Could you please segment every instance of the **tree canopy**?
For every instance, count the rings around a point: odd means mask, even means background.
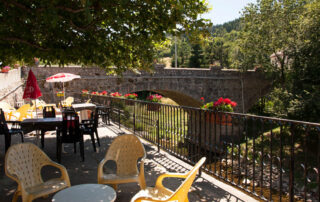
[[[73,63],[78,64],[91,64],[104,67],[115,65],[119,71],[137,67],[149,67],[153,60],[154,44],[165,40],[166,34],[181,31],[191,34],[200,32],[198,27],[205,27],[210,24],[209,20],[199,19],[197,15],[208,11],[207,2],[203,0],[131,0],[86,0],[76,1],[54,0],[29,1],[25,0],[3,0],[0,6],[0,61],[7,63],[17,60],[29,62],[36,56],[43,62],[59,64]]]
[[[274,107],[274,112],[276,115],[294,119],[319,122],[320,106],[320,100],[319,96],[320,88],[319,77],[320,51],[320,2],[315,0],[259,0],[256,5],[252,4],[245,9],[243,19],[243,28],[239,40],[240,52],[242,56],[239,60],[240,66],[244,69],[254,66],[258,66],[271,74],[274,81],[274,89],[271,95],[271,99],[276,100]]]

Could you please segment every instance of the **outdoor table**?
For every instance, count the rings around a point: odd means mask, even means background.
[[[111,202],[115,201],[116,197],[116,193],[114,189],[107,185],[97,184],[82,184],[80,185],[72,186],[63,190],[62,190],[54,195],[52,199],[52,202]]]
[[[79,104],[72,104],[72,106],[76,112],[79,111],[86,109],[91,110],[95,110],[96,106],[95,104],[91,103],[81,103]]]
[[[21,122],[21,129],[26,133],[36,130],[39,131],[40,129],[41,133],[41,143],[42,149],[44,146],[44,135],[46,131],[56,130],[56,127],[60,127],[62,124],[62,119],[61,117],[55,118],[42,118],[30,119],[26,119]]]

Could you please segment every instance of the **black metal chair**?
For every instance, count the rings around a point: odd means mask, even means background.
[[[98,118],[101,118],[104,123],[108,125],[110,125],[110,107],[104,106],[97,106],[97,108],[96,108],[98,112]]]
[[[56,115],[55,108],[52,106],[45,106],[43,109],[43,118],[51,118],[56,117]]]
[[[24,133],[21,129],[20,121],[6,121],[4,113],[2,109],[0,107],[0,135],[4,135],[5,137],[5,152],[7,151],[11,144],[11,135],[18,134],[20,134],[21,138],[21,141],[24,142]],[[9,129],[7,124],[11,124],[11,128]]]
[[[80,130],[79,121],[79,117],[76,112],[69,111],[67,111],[63,113],[63,120],[61,129],[57,129],[57,159],[59,163],[61,162],[61,158],[62,146],[63,143],[73,143],[74,145],[74,153],[76,153],[76,143],[79,142],[80,148],[80,152],[82,160],[83,162],[84,160],[84,143],[82,131]]]
[[[87,134],[91,136],[92,143],[95,153],[96,151],[96,147],[94,137],[94,132],[96,135],[97,141],[100,148],[100,142],[98,134],[98,129],[97,131],[98,125],[98,117],[97,108],[94,113],[92,111],[91,114],[91,118],[88,120],[82,120],[81,125],[81,129],[83,134],[85,135]]]

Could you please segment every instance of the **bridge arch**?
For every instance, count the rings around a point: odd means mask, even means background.
[[[135,92],[148,91],[156,93],[163,95],[163,96],[171,99],[177,103],[178,105],[185,106],[199,107],[203,105],[200,101],[195,99],[191,96],[180,92],[171,90],[154,89],[150,90],[151,89],[147,90],[135,91]],[[133,92],[129,92],[132,93],[134,93]]]

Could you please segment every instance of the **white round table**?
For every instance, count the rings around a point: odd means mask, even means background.
[[[116,197],[116,193],[114,189],[107,185],[97,184],[80,184],[82,185],[78,185],[72,186],[63,190],[62,190],[54,195],[52,199],[52,202],[111,202],[115,201]]]

